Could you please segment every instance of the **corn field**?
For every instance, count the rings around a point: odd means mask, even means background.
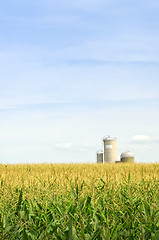
[[[119,164],[68,164],[6,165],[0,165],[0,239],[10,239],[31,240],[35,239],[76,240],[109,240],[136,239],[147,240],[151,239],[155,240],[159,239],[159,164]]]

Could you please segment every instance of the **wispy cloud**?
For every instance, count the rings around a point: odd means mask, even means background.
[[[103,41],[99,40],[98,36],[95,41],[86,41],[78,45],[68,47],[61,51],[56,51],[55,56],[68,60],[77,61],[81,62],[82,61],[97,61],[98,65],[100,60],[102,64],[115,63],[130,62],[135,63],[140,62],[144,63],[149,62],[159,61],[158,53],[159,51],[158,44],[159,34],[155,39],[152,37],[146,37],[147,33],[143,34],[138,33],[138,36],[135,36],[131,33],[118,37],[118,41],[115,40],[113,35],[109,34],[109,39],[107,36],[103,36]]]
[[[56,144],[57,147],[63,149],[68,149],[72,148],[73,144],[72,142],[63,142],[65,143],[60,143]]]
[[[134,135],[133,137],[132,135],[131,142],[131,143],[135,144],[139,144],[154,143],[159,142],[159,137],[157,136],[158,137],[154,137],[146,135]]]

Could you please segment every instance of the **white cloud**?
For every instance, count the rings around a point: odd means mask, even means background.
[[[158,142],[159,141],[159,137],[153,137],[146,135],[134,135],[133,137],[132,135],[131,142],[134,143],[151,143]]]
[[[132,141],[140,142],[144,142],[151,141],[151,137],[150,137],[146,135],[135,135],[132,137]]]
[[[67,142],[63,143],[59,143],[55,145],[59,148],[65,149],[69,149],[72,148],[73,143],[71,142]]]

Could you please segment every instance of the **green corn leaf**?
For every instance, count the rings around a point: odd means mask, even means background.
[[[68,236],[68,240],[72,240],[72,219],[69,223],[69,229]]]
[[[19,195],[18,202],[16,206],[16,213],[17,215],[21,207],[22,199],[23,194],[23,190],[21,188]]]
[[[91,238],[89,239],[92,240],[99,240],[100,239],[100,235],[101,231],[99,227],[93,234]]]
[[[29,240],[29,239],[26,232],[25,227],[22,232],[22,240]]]
[[[110,240],[115,239],[116,234],[118,230],[120,227],[120,225],[118,221],[117,221],[112,230],[109,238]]]

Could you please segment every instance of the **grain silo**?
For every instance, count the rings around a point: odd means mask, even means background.
[[[134,162],[134,157],[133,153],[129,152],[131,151],[127,151],[122,153],[120,158],[121,162],[125,162],[132,163]]]
[[[104,163],[115,163],[115,162],[117,159],[117,142],[116,138],[113,138],[108,135],[109,136],[105,136],[103,139],[104,145]]]
[[[99,151],[97,151],[97,163],[103,163],[103,151],[101,150]]]

